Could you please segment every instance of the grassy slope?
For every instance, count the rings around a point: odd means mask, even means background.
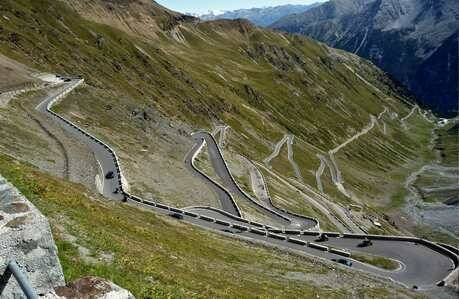
[[[79,185],[56,179],[27,165],[0,154],[0,173],[16,186],[49,218],[59,251],[59,255],[67,282],[85,275],[96,275],[110,279],[133,292],[137,298],[141,298],[240,297],[278,297],[287,298],[312,297],[341,298],[350,294],[351,289],[321,288],[313,283],[288,278],[289,273],[302,273],[306,275],[326,276],[331,268],[319,262],[274,250],[269,250],[207,232],[152,213],[129,206],[112,203],[90,193]],[[380,287],[360,288],[360,284],[353,284],[353,292],[363,296],[389,297],[391,292]],[[332,276],[338,275],[343,282],[355,280],[355,276],[359,276],[363,283],[374,285],[372,279],[360,274],[334,269]],[[89,262],[78,252],[78,247],[88,248],[90,257],[98,259],[111,254],[109,261],[99,262]],[[409,291],[400,290],[409,295]]]
[[[371,131],[340,151],[337,156],[345,182],[345,187],[351,187],[357,197],[372,203],[376,206],[397,206],[390,197],[392,190],[399,190],[403,189],[402,179],[409,174],[411,169],[433,158],[432,154],[426,145],[430,142],[430,133],[433,126],[425,121],[421,116],[415,115],[409,121],[409,129],[405,131],[399,127],[398,120],[386,122],[389,134],[385,135],[376,127]],[[413,166],[412,160],[417,162]]]
[[[372,255],[361,253],[354,252],[353,254],[352,252],[352,258],[359,261],[387,270],[396,270],[400,265],[399,263],[393,260],[384,257]]]

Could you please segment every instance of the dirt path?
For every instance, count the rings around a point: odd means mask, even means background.
[[[417,111],[415,110],[419,110],[419,107],[416,105],[415,105],[408,114],[404,117],[400,119],[401,124],[404,129],[407,130],[408,128],[407,123],[406,125],[406,120],[407,120]]]
[[[323,185],[321,180],[321,176],[322,176],[326,166],[326,161],[325,163],[323,155],[321,155],[317,154],[317,156],[320,160],[320,164],[318,169],[315,173],[316,179],[317,189],[322,193],[324,193]]]
[[[35,122],[40,129],[57,145],[57,147],[61,153],[63,158],[63,164],[62,177],[67,180],[70,178],[69,159],[68,153],[64,145],[61,140],[48,129],[45,124],[42,123],[37,116],[35,116],[33,112],[31,112],[26,108],[24,106],[22,102],[18,100],[18,105],[23,112],[34,122]]]
[[[294,135],[288,135],[287,145],[288,149],[288,159],[295,173],[296,177],[299,181],[303,183],[305,181],[304,180],[302,176],[301,171],[298,165],[294,159],[293,146],[294,139]]]
[[[270,167],[270,164],[273,159],[278,156],[282,147],[284,143],[288,141],[288,135],[286,135],[275,145],[274,150],[267,158],[263,160],[264,164]]]
[[[342,232],[353,232],[360,233],[362,232],[344,212],[343,208],[327,199],[322,195],[317,193],[313,190],[305,185],[296,181],[292,183],[284,179],[265,166],[260,163],[255,164],[261,167],[268,172],[280,182],[293,190],[297,191],[303,200],[318,210],[326,217]],[[267,188],[264,179],[262,175],[255,175],[254,178],[258,180],[255,184],[257,188],[261,188],[260,186],[264,186],[263,188]],[[269,191],[262,191],[259,193],[269,197]],[[302,189],[304,189],[313,194],[315,198],[305,193]],[[300,188],[294,184],[298,184],[302,187]]]

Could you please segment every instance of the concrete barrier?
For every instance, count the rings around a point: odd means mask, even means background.
[[[242,231],[248,231],[249,229],[248,227],[236,224],[232,224],[232,226],[233,228],[238,229]]]
[[[350,257],[351,255],[351,253],[347,251],[343,250],[330,247],[329,247],[328,251],[331,253],[332,253],[342,256],[346,257]]]
[[[156,207],[156,204],[154,202],[148,201],[142,201],[142,203],[149,206]]]
[[[163,209],[169,210],[171,208],[168,206],[163,204],[157,203],[156,202],[156,207]]]
[[[230,226],[231,224],[228,222],[217,219],[216,218],[215,223],[226,226]]]
[[[183,210],[171,207],[170,208],[169,210],[176,213],[182,214],[185,212]]]
[[[268,229],[269,232],[276,233],[283,233],[283,230],[274,228],[272,229]]]
[[[319,236],[321,234],[320,232],[308,231],[303,231],[302,230],[301,235],[315,236]]]
[[[307,242],[299,239],[294,238],[290,238],[290,236],[287,241],[295,244],[302,245],[307,245]]]
[[[284,234],[293,235],[300,235],[301,233],[301,231],[299,230],[284,230]]]
[[[250,232],[260,235],[266,235],[266,231],[261,230],[253,228],[250,228]]]
[[[202,215],[199,215],[199,218],[206,221],[211,222],[215,222],[215,219],[213,218]]]
[[[140,203],[144,203],[148,204],[148,203],[137,197],[133,196],[130,198],[130,199],[136,202]]]
[[[306,244],[308,245],[306,246],[323,251],[328,251],[328,247],[326,246],[311,242],[310,242]]]
[[[343,239],[344,238],[357,239],[364,239],[368,236],[364,234],[349,234],[346,233],[342,234]]]
[[[329,237],[336,237],[334,238],[339,237],[341,236],[341,233],[335,232],[323,232],[323,234],[325,234]]]
[[[262,228],[266,227],[264,226],[266,225],[257,222],[251,221],[247,222],[251,225]]]
[[[196,214],[188,211],[184,211],[184,214],[188,216],[197,218],[199,216]]]
[[[459,248],[457,247],[455,247],[451,245],[443,243],[437,243],[437,245],[441,246],[456,254],[457,255],[459,255]]]
[[[187,207],[187,209],[206,209],[214,211],[226,216],[236,221],[253,225],[261,228],[270,229],[275,229],[274,227],[267,225],[263,225],[263,224],[247,220],[229,213],[225,211],[212,207],[208,206],[194,206],[190,207]]]
[[[282,235],[276,234],[269,232],[267,235],[268,237],[280,240],[286,240],[287,238],[286,236]]]

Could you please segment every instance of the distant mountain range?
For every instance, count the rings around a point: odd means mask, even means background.
[[[318,6],[321,3],[315,3],[310,5],[284,5],[272,7],[257,8],[247,9],[241,9],[233,11],[211,11],[205,14],[194,14],[192,15],[198,17],[203,20],[230,19],[239,19],[241,18],[250,20],[253,23],[259,26],[266,27],[272,24],[277,21],[283,17],[288,15],[302,13],[306,11],[311,8]]]
[[[305,12],[286,16],[274,23],[271,27],[293,33],[299,33],[324,42],[331,46],[343,49],[369,59],[396,78],[418,97],[419,101],[436,111],[445,114],[455,114],[458,109],[458,52],[459,4],[456,0],[332,0]]]

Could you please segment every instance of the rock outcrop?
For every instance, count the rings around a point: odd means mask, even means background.
[[[63,272],[57,254],[57,250],[48,221],[44,215],[13,186],[0,175],[0,298],[24,298],[24,294],[14,276],[7,277],[5,270],[10,261],[15,261],[28,279],[36,294],[47,299],[80,298],[109,299],[134,299],[133,295],[128,291],[105,279],[93,277],[85,277],[65,285]]]
[[[4,273],[7,265],[11,260],[15,260],[30,281],[37,294],[46,294],[52,292],[55,287],[61,286],[65,285],[63,272],[57,254],[57,250],[48,221],[33,204],[28,201],[19,191],[10,184],[0,175],[0,276]],[[15,278],[11,277],[4,288],[0,297],[5,298],[15,298],[22,295],[22,291],[19,287]]]
[[[59,287],[55,289],[56,295],[55,297],[48,296],[49,299],[54,298],[83,298],[106,299],[135,299],[135,297],[128,291],[107,280],[95,277],[85,277],[73,282],[64,287]]]

